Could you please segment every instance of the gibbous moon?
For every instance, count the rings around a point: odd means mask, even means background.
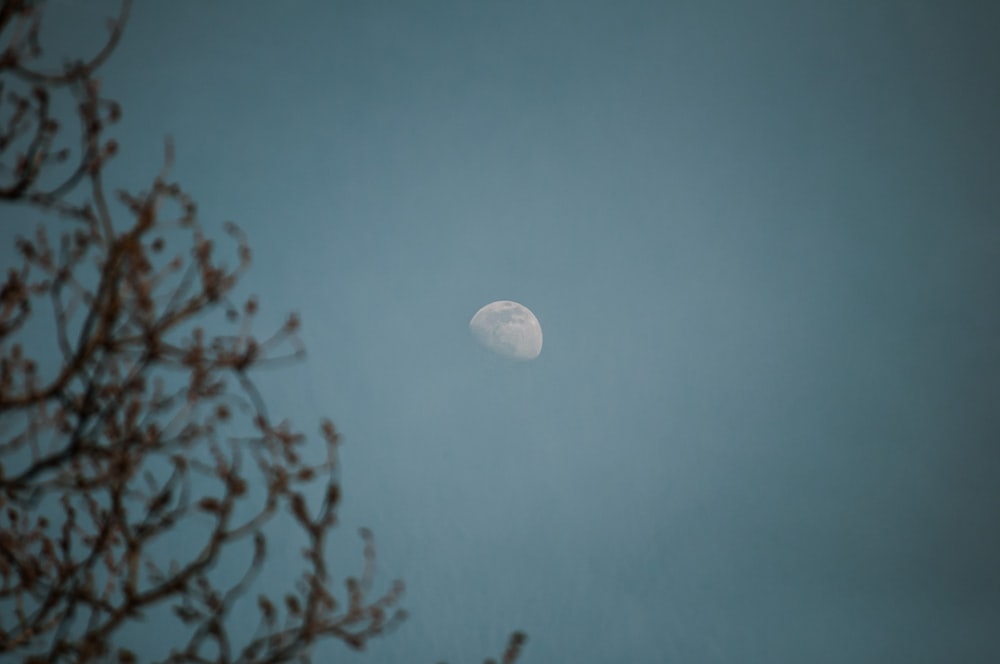
[[[469,323],[471,333],[481,345],[505,357],[520,360],[532,360],[540,354],[542,346],[542,329],[535,315],[526,307],[513,301],[495,301],[479,309]]]

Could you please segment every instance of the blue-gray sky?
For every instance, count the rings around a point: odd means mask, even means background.
[[[249,233],[256,257],[245,288],[260,294],[266,320],[301,311],[310,356],[299,366],[261,378],[277,409],[310,431],[327,414],[345,435],[343,547],[350,554],[355,526],[370,525],[378,539],[381,579],[404,578],[411,620],[356,661],[472,662],[498,653],[509,630],[523,628],[530,638],[523,662],[1000,662],[1000,184],[1000,5],[992,2],[735,0],[600,2],[586,0],[397,2],[138,0],[120,50],[105,69],[104,89],[125,106],[113,183],[139,187],[158,172],[164,134],[176,139],[176,176],[197,199],[206,228],[233,218]],[[497,299],[516,299],[536,312],[546,345],[536,361],[511,364],[475,345],[466,324],[480,306]],[[52,2],[66,44],[95,42],[112,3]]]

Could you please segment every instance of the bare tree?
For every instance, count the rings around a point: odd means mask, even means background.
[[[336,522],[340,493],[337,462],[338,434],[328,420],[319,426],[321,445],[307,445],[305,435],[272,418],[251,377],[254,370],[303,357],[294,314],[274,334],[258,338],[251,328],[258,306],[253,297],[235,305],[235,290],[251,259],[247,240],[235,224],[224,227],[233,249],[232,266],[217,257],[216,246],[198,223],[195,203],[169,176],[173,153],[168,142],[164,168],[146,191],[108,193],[102,177],[118,146],[105,132],[122,114],[117,103],[104,97],[96,73],[118,44],[131,4],[125,0],[104,45],[95,56],[50,70],[41,65],[42,2],[29,0],[4,0],[0,9],[0,194],[5,208],[44,217],[32,237],[16,239],[17,258],[0,284],[0,652],[30,661],[135,661],[137,655],[115,645],[119,631],[148,612],[171,606],[187,637],[163,657],[165,662],[306,662],[315,643],[332,638],[359,649],[403,620],[401,581],[375,593],[375,552],[371,533],[362,529],[364,564],[360,574],[337,583],[328,567],[326,545]],[[246,603],[255,577],[268,562],[266,526],[280,516],[295,525],[303,543],[303,568],[280,598],[259,595],[257,629],[248,635],[231,628],[233,606]],[[65,132],[55,112],[57,96],[73,100],[78,129]],[[225,559],[230,566],[239,547],[248,553],[244,571],[224,581],[215,566]],[[525,636],[515,632],[501,661],[516,661]],[[79,148],[65,148],[67,135],[79,138]],[[164,545],[180,532],[185,546]],[[0,222],[9,228],[14,222],[5,212]]]

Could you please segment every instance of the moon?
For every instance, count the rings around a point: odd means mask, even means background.
[[[489,350],[506,357],[517,360],[533,360],[541,353],[543,336],[539,321],[527,307],[512,301],[502,300],[490,303],[478,310],[469,323],[470,332],[478,342]]]

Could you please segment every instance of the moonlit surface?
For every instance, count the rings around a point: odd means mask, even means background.
[[[497,301],[484,306],[474,315],[469,324],[470,330],[477,341],[485,347],[503,356],[520,360],[530,360],[538,357],[541,351],[543,338],[540,324],[531,310],[521,304],[510,301]]]

